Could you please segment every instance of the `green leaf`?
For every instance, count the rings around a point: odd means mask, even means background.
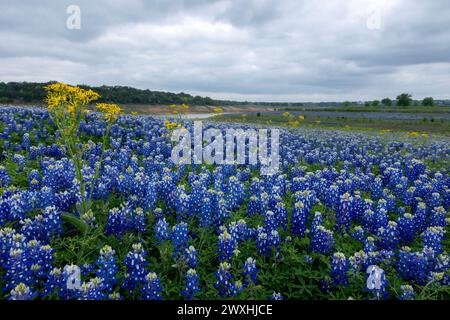
[[[67,222],[71,224],[81,232],[83,233],[83,234],[87,232],[89,227],[86,223],[76,216],[72,214],[67,212],[63,212],[61,215],[63,221]]]

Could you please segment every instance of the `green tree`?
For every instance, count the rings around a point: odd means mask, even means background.
[[[431,97],[427,97],[422,100],[422,105],[425,106],[433,106],[434,104],[434,99]]]
[[[385,106],[392,106],[392,100],[389,98],[385,98],[381,100],[381,103]]]
[[[348,101],[344,101],[342,104],[343,107],[349,107],[350,106],[350,102]]]
[[[399,95],[398,95],[396,99],[397,101],[397,106],[410,106],[413,101],[412,99],[412,95],[407,93],[403,93]]]
[[[375,100],[372,102],[372,106],[375,107],[377,107],[380,103],[380,101],[379,100]]]

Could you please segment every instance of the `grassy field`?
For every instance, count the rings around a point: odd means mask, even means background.
[[[337,107],[326,107],[322,108],[308,107],[294,107],[278,108],[278,110],[293,111],[316,111],[343,112],[374,112],[407,113],[450,113],[450,106],[410,106],[406,107],[396,106],[365,106],[359,106]]]
[[[434,119],[430,120],[426,119],[418,120],[396,120],[357,118],[348,118],[337,115],[334,117],[307,117],[303,120],[299,121],[299,126],[308,127],[339,129],[372,130],[385,130],[427,133],[447,135],[450,134],[450,121],[442,119]],[[214,121],[249,123],[265,125],[281,125],[292,126],[284,116],[279,114],[261,114],[253,113],[251,114],[225,114],[213,118]]]

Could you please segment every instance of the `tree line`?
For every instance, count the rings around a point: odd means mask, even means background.
[[[230,105],[265,105],[270,106],[274,104],[270,102],[256,102],[242,101],[220,100],[215,100],[209,97],[194,96],[183,92],[179,93],[156,91],[146,89],[144,90],[126,86],[97,86],[77,85],[82,88],[87,89],[91,89],[100,94],[101,98],[98,102],[104,102],[124,104],[142,104],[155,105],[178,104],[198,105],[202,106],[219,105],[225,106]],[[52,82],[41,83],[29,82],[0,82],[0,103],[6,104],[7,103],[34,103],[38,104],[44,101],[46,93],[44,87]],[[302,103],[276,103],[277,105],[292,106],[302,106]]]
[[[205,106],[219,105],[223,106],[238,105],[242,106],[249,105],[267,106],[288,107],[302,107],[309,106],[328,107],[332,106],[337,107],[342,106],[346,107],[354,105],[359,103],[353,102],[322,102],[318,103],[284,102],[254,102],[244,101],[216,100],[209,97],[195,96],[183,92],[177,93],[148,90],[144,90],[126,86],[96,86],[78,85],[85,89],[91,89],[99,93],[101,97],[99,102],[103,102],[123,104],[139,104],[154,105],[183,104]],[[0,104],[6,104],[11,103],[18,104],[22,103],[29,104],[39,104],[43,103],[46,94],[44,87],[52,82],[41,83],[31,82],[0,82]],[[405,93],[401,93],[394,101],[387,97],[381,100],[367,101],[363,104],[367,107],[388,106],[407,106],[420,104],[424,106],[432,106],[436,103],[432,97],[425,98],[421,101],[414,101],[411,94]]]
[[[381,100],[377,100],[369,101],[364,102],[364,106],[369,107],[388,106],[386,107],[393,106],[406,107],[414,105],[431,106],[435,106],[435,101],[433,97],[427,97],[419,101],[412,100],[412,95],[408,93],[403,93],[398,95],[395,100],[389,98],[385,98]],[[343,103],[343,107],[352,105],[352,103],[347,101]]]

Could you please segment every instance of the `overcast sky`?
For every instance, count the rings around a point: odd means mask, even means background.
[[[411,92],[416,99],[431,96],[450,99],[450,0],[306,0],[235,0],[225,1],[203,0],[112,0],[104,1],[58,0],[22,1],[0,0],[0,81],[41,81],[56,80],[74,84],[105,85],[125,85],[148,89],[206,95],[214,98],[261,101],[332,101],[378,99],[388,96],[393,97],[402,92]],[[81,29],[69,29],[66,22],[70,15],[65,11],[69,5],[78,5],[81,10]]]

